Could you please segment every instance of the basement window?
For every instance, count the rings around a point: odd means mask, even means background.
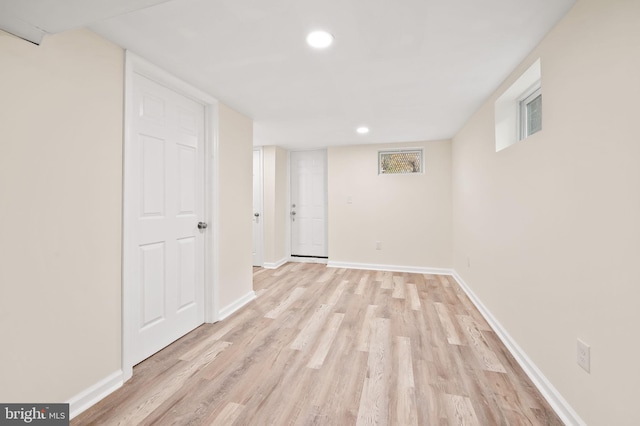
[[[411,174],[422,173],[424,168],[423,159],[423,149],[399,149],[397,150],[393,150],[379,151],[379,159],[378,163],[379,167],[379,174]]]
[[[524,139],[542,129],[542,95],[539,81],[533,88],[530,94],[527,94],[519,103],[519,118],[520,140]]]
[[[495,101],[495,135],[496,153],[542,130],[542,101],[541,68],[540,58],[538,59]]]

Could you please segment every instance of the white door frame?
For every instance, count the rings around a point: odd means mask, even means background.
[[[219,317],[218,295],[219,279],[218,273],[219,255],[219,214],[218,137],[218,100],[188,84],[131,52],[126,50],[125,63],[124,125],[123,169],[122,266],[122,363],[123,381],[130,379],[133,373],[133,365],[131,353],[131,343],[134,338],[135,325],[131,324],[132,312],[139,307],[132,305],[133,279],[132,270],[137,252],[131,249],[131,240],[128,236],[129,225],[128,220],[137,200],[130,200],[132,180],[130,168],[139,166],[130,163],[127,158],[132,158],[133,117],[134,111],[133,93],[134,75],[139,74],[204,105],[205,117],[204,153],[205,157],[204,186],[205,197],[204,204],[204,219],[209,225],[209,232],[205,232],[204,251],[205,262],[204,281],[204,304],[205,322],[210,323],[217,321]]]
[[[288,218],[287,223],[287,250],[290,262],[321,263],[328,264],[328,251],[329,245],[328,234],[329,230],[328,223],[329,218],[328,211],[328,148],[312,148],[308,149],[298,149],[287,152],[287,214]],[[307,257],[292,256],[292,249],[293,245],[292,243],[293,233],[291,217],[289,212],[292,210],[292,199],[291,194],[292,190],[291,179],[292,175],[291,170],[291,154],[297,152],[307,152],[310,151],[324,151],[325,155],[325,171],[324,169],[325,177],[325,241],[327,252],[327,258]]]
[[[255,213],[259,213],[258,221],[256,224],[258,229],[256,230],[254,224],[254,233],[258,231],[259,246],[257,253],[258,262],[255,262],[253,266],[264,266],[264,190],[264,170],[263,147],[254,147],[253,152],[259,154],[259,165],[258,169],[260,193],[257,210],[255,204],[253,207],[253,212],[254,216],[252,220],[256,222]]]

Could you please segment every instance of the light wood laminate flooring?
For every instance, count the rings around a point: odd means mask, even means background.
[[[434,425],[563,425],[451,276],[337,269],[318,264],[289,263],[276,270],[254,268],[254,287],[258,298],[222,322],[203,325],[135,367],[133,377],[121,388],[73,420],[72,425],[96,424],[101,425]]]

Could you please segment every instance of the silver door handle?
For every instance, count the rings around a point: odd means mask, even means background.
[[[198,225],[198,229],[202,230],[207,228],[208,226],[208,224],[204,222],[199,222]]]
[[[254,214],[254,215],[256,218],[260,216],[261,215],[257,212],[255,213]]]

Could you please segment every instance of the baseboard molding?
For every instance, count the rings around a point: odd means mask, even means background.
[[[277,269],[281,266],[288,262],[289,260],[288,258],[284,258],[276,262],[264,262],[263,267],[266,269]]]
[[[453,276],[459,285],[495,332],[502,342],[510,352],[524,371],[564,423],[568,425],[587,425],[564,398],[520,347],[516,342],[465,282],[454,270]]]
[[[226,318],[256,298],[256,293],[252,290],[232,303],[223,308],[219,312],[219,316],[218,321],[222,320]]]
[[[90,387],[71,398],[66,402],[70,404],[70,419],[74,418],[119,388],[124,384],[124,374],[122,370],[118,370]],[[250,291],[239,299],[223,308],[219,312],[219,320],[223,320],[256,298],[255,291]]]
[[[328,261],[327,267],[337,268],[356,269],[380,271],[402,272],[426,274],[447,275],[453,275],[454,271],[452,269],[442,268],[421,267],[403,266],[394,265],[372,264]]]
[[[326,264],[328,263],[328,259],[324,258],[308,257],[293,257],[293,256],[288,259],[289,262],[306,263],[311,263]]]
[[[66,402],[70,404],[70,418],[72,419],[98,402],[119,388],[123,385],[123,374],[122,370],[118,370],[73,397]]]

